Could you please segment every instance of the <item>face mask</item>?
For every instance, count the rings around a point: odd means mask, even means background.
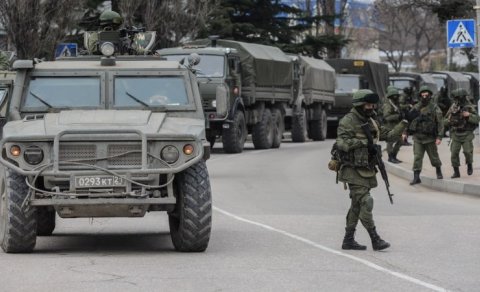
[[[422,105],[427,105],[430,101],[430,97],[421,97],[421,101]]]
[[[362,107],[364,106],[359,106],[361,107],[357,107],[358,112],[362,114],[363,116],[367,117],[371,117],[373,116],[375,112],[374,113],[374,109],[366,109]]]

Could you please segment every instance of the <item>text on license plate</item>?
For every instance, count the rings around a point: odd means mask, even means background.
[[[116,176],[77,176],[79,177],[75,177],[75,187],[77,188],[94,187],[106,187],[125,186],[127,181],[123,178]]]

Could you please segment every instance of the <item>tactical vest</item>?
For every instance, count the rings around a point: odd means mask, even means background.
[[[413,134],[421,134],[431,136],[437,136],[437,132],[436,109],[436,105],[431,102],[427,107],[420,108],[420,114],[417,118],[413,120],[409,128]]]
[[[475,123],[469,123],[465,117],[463,117],[463,111],[467,111],[471,113],[475,113],[471,106],[467,105],[461,105],[453,104],[449,110],[448,118],[451,126],[451,131],[461,133],[469,131],[473,131],[479,126]]]
[[[338,150],[338,155],[340,162],[342,168],[343,165],[348,166],[355,168],[365,168],[371,170],[375,170],[375,158],[369,154],[367,147],[361,147],[348,152]],[[377,122],[371,117],[368,122],[372,136],[374,140],[373,143],[375,144],[379,141],[380,133],[379,126]],[[362,140],[368,140],[367,136],[361,127],[360,121],[356,126],[355,124],[356,129],[355,138]]]

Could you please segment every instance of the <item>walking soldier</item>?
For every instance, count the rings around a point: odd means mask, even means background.
[[[387,92],[387,101],[383,105],[382,109],[384,125],[389,131],[403,119],[403,111],[401,110],[399,100],[400,96],[398,90],[395,88],[390,88]],[[403,143],[403,139],[400,135],[397,140],[393,142],[387,142],[387,147],[388,161],[396,164],[403,162],[397,159],[397,157],[399,150]]]
[[[422,168],[424,154],[427,152],[432,166],[436,168],[437,179],[443,179],[443,175],[441,169],[442,164],[438,154],[437,146],[440,145],[444,130],[444,124],[442,112],[432,99],[432,91],[426,86],[422,86],[420,89],[420,102],[415,105],[412,111],[417,112],[418,116],[413,120],[408,129],[413,133],[414,146],[413,144],[414,158],[413,168],[414,176],[411,185],[421,183],[420,176]]]
[[[445,118],[445,125],[450,127],[450,136],[451,142],[450,146],[451,154],[451,163],[454,170],[454,173],[451,178],[456,178],[460,177],[460,172],[459,170],[460,162],[459,154],[462,147],[464,153],[467,166],[467,172],[470,176],[473,172],[473,147],[474,131],[478,125],[480,119],[475,109],[474,105],[469,102],[467,98],[468,92],[464,89],[457,89],[452,92],[452,95],[454,102],[448,111]]]
[[[377,187],[375,162],[376,154],[380,151],[376,143],[380,140],[396,141],[406,127],[407,121],[402,121],[391,130],[382,126],[376,121],[374,108],[379,100],[378,95],[369,90],[359,90],[353,94],[353,109],[340,120],[337,132],[336,146],[341,157],[341,165],[338,171],[338,180],[349,186],[350,191],[351,205],[346,217],[346,232],[341,249],[365,250],[366,246],[358,244],[354,238],[355,229],[359,220],[367,230],[371,238],[373,250],[382,250],[389,247],[389,243],[380,238],[376,231],[376,227],[373,218],[373,199],[370,195],[370,189]]]

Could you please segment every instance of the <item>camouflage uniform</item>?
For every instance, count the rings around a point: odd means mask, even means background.
[[[478,125],[480,119],[473,104],[471,104],[467,98],[468,92],[464,89],[457,89],[452,92],[452,95],[455,102],[449,109],[445,118],[445,125],[450,127],[450,134],[451,142],[450,146],[451,154],[451,162],[454,172],[451,178],[456,178],[460,177],[459,167],[460,163],[459,153],[462,148],[464,153],[467,166],[467,172],[470,176],[473,172],[473,147],[474,131]],[[468,117],[463,116],[465,111],[469,113]]]
[[[399,93],[397,89],[393,88],[388,91],[386,96],[388,100],[384,102],[382,109],[384,124],[385,128],[389,130],[393,129],[403,118],[403,112],[400,107],[399,98]],[[393,142],[387,142],[387,147],[388,161],[394,163],[402,163],[396,157],[402,144],[403,144],[403,140],[401,136],[399,136],[398,139]]]
[[[408,129],[413,133],[413,138],[414,144],[413,148],[414,152],[414,164],[413,162],[414,179],[410,184],[416,184],[421,182],[420,177],[420,173],[422,169],[423,159],[425,152],[428,154],[431,164],[436,168],[437,178],[442,180],[443,176],[441,170],[441,161],[439,157],[436,143],[441,141],[444,131],[444,123],[442,113],[440,109],[431,98],[432,93],[428,86],[422,86],[420,89],[420,94],[428,92],[429,96],[426,98],[420,96],[420,102],[415,105],[412,110],[418,112],[418,117],[413,120]]]
[[[397,139],[406,127],[406,122],[401,122],[391,130],[380,125],[373,117],[369,118],[362,107],[366,104],[378,103],[378,96],[369,90],[358,90],[353,97],[353,102],[354,108],[340,120],[337,132],[337,146],[339,150],[343,155],[344,159],[338,174],[338,180],[348,185],[350,190],[351,205],[346,218],[346,233],[342,247],[344,249],[365,249],[365,246],[358,245],[354,240],[353,235],[359,219],[367,230],[372,240],[372,245],[375,251],[389,247],[389,244],[382,240],[376,232],[372,211],[373,207],[373,199],[370,195],[370,189],[377,187],[376,173],[373,154],[370,148],[366,134],[361,127],[362,124],[368,123],[370,127],[372,134],[376,139],[375,144],[379,139],[393,141]],[[376,100],[369,97],[376,96]]]

